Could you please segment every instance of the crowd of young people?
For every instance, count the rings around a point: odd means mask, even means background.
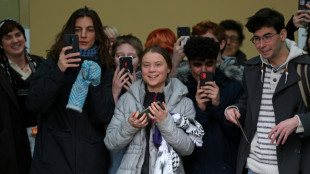
[[[240,173],[309,173],[310,169],[305,161],[310,157],[309,146],[309,113],[299,94],[297,82],[301,79],[296,73],[296,64],[310,64],[310,60],[306,52],[298,48],[295,43],[287,38],[283,15],[277,11],[267,8],[262,9],[250,17],[246,26],[253,35],[252,40],[260,55],[246,62],[246,56],[240,49],[244,37],[241,24],[233,20],[225,20],[218,24],[211,21],[202,21],[193,26],[190,39],[182,46],[183,37],[177,38],[169,28],[157,28],[149,34],[144,49],[141,41],[133,35],[123,35],[114,27],[102,24],[98,15],[94,10],[84,7],[73,12],[57,36],[55,42],[49,50],[46,59],[27,53],[25,43],[26,39],[23,27],[15,20],[7,19],[0,21],[0,93],[2,106],[0,110],[0,148],[2,156],[0,162],[0,171],[6,173],[30,174],[43,173],[109,173],[113,174],[140,173],[157,173],[170,174],[178,173],[213,174],[224,173],[229,174]],[[297,11],[286,28],[302,27],[301,22],[310,22],[310,14]],[[79,41],[79,52],[68,52],[74,47],[64,46],[66,34],[77,34]],[[132,72],[120,66],[119,60],[124,57],[131,57]],[[201,81],[204,72],[210,72],[212,81]],[[289,103],[282,102],[289,97]],[[34,148],[33,158],[30,148]],[[239,129],[243,127],[244,133]]]

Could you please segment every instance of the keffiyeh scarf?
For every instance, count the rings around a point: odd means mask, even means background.
[[[160,133],[157,127],[155,125],[155,130],[153,136],[153,141],[155,146],[158,147],[158,155],[155,164],[154,174],[173,174],[178,168],[180,164],[180,158],[176,152],[174,150],[164,139],[160,134]],[[204,132],[203,128],[200,123],[193,119],[182,116],[180,114],[176,114],[170,113],[173,118],[175,123],[178,128],[182,128],[188,134],[191,139],[196,145],[197,147],[201,147],[203,143],[202,138],[204,134]]]

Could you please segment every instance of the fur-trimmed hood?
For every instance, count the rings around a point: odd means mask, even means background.
[[[236,65],[232,63],[235,61],[231,60],[234,58],[228,58],[230,59],[225,59],[224,61],[218,64],[217,65],[216,67],[217,71],[221,71],[228,79],[234,80],[240,82],[242,82],[243,71],[244,67],[241,65]],[[183,82],[186,83],[188,80],[188,74],[191,74],[190,69],[187,63],[183,62],[177,70],[176,77],[177,78]]]

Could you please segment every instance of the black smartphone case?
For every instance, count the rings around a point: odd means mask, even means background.
[[[182,27],[178,27],[177,30],[177,35],[179,39],[181,36],[190,36],[190,27],[186,26]]]
[[[133,62],[133,57],[129,56],[122,56],[124,57],[119,57],[119,63],[120,71],[122,68],[126,68],[125,69],[124,73],[129,72],[132,74],[133,72],[133,64],[132,60]]]
[[[138,117],[139,120],[145,112],[145,114],[146,114],[148,122],[152,119],[147,115],[150,113],[151,113],[147,107],[146,109],[145,109],[142,111],[140,113]],[[161,102],[158,101],[156,102],[164,111],[165,109],[162,104]]]
[[[200,87],[205,86],[206,86],[205,82],[212,81],[213,81],[213,73],[211,72],[201,72],[200,75]]]
[[[64,37],[64,44],[65,48],[67,46],[72,46],[73,48],[74,49],[66,50],[65,55],[66,53],[66,55],[70,53],[74,53],[79,52],[79,42],[78,35],[74,34],[65,34]]]

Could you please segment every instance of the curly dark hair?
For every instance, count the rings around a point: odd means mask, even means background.
[[[188,59],[188,61],[197,60],[203,61],[207,59],[217,59],[220,47],[219,43],[217,42],[212,38],[196,36],[197,37],[192,37],[189,39],[184,47],[184,52],[186,55]]]

